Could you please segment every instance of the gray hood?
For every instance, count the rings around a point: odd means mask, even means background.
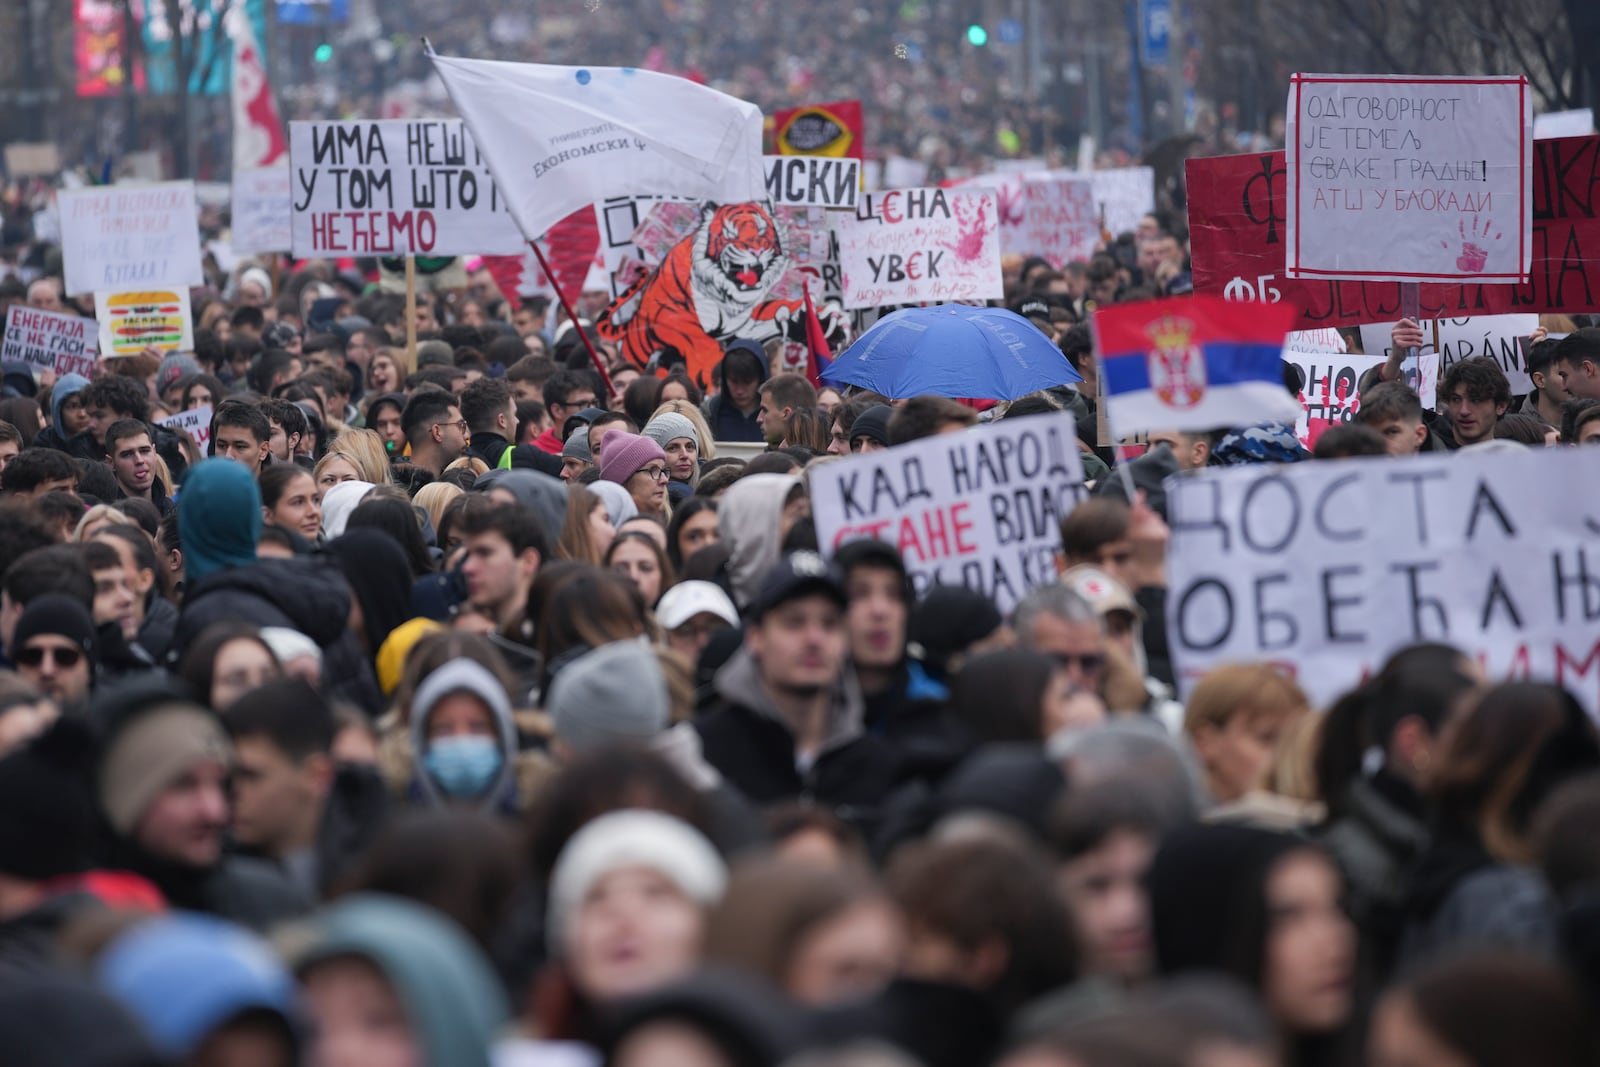
[[[517,469],[489,471],[479,477],[474,484],[474,490],[488,491],[495,488],[505,489],[513,495],[520,506],[532,512],[539,520],[552,544],[560,538],[565,525],[568,500],[567,485],[559,479],[536,471]]]
[[[742,646],[715,675],[713,685],[717,694],[731,704],[741,706],[792,731],[788,721],[772,701],[760,674],[758,665],[747,649]],[[847,663],[831,695],[825,734],[818,751],[819,756],[858,739],[864,735],[865,698],[853,667]]]
[[[729,546],[730,554],[728,566],[735,599],[741,609],[747,607],[759,591],[763,577],[779,559],[781,552],[781,518],[786,499],[791,489],[800,483],[799,475],[774,473],[748,475],[733,483],[723,494],[718,504],[719,538]]]
[[[413,756],[413,780],[429,807],[443,807],[452,800],[435,785],[424,764],[427,721],[436,705],[447,696],[460,692],[472,693],[489,707],[498,731],[503,757],[499,774],[477,803],[484,809],[492,809],[502,800],[514,779],[519,748],[511,706],[501,682],[485,667],[471,659],[459,658],[448,662],[426,676],[414,694],[409,713],[409,730]]]

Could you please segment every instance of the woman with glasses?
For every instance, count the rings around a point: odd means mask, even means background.
[[[640,514],[668,516],[666,488],[670,475],[667,459],[662,447],[650,438],[618,429],[607,431],[602,442],[600,473],[601,480],[621,485],[629,494]]]

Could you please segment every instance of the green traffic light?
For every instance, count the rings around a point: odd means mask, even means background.
[[[333,58],[333,48],[330,44],[322,43],[317,46],[314,53],[314,58],[317,63],[327,63]]]
[[[975,24],[968,27],[966,35],[968,40],[971,45],[980,47],[986,45],[988,38],[988,34],[983,26]]]

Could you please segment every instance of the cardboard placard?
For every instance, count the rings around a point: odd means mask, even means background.
[[[291,195],[291,176],[288,166],[274,166],[243,171],[235,174],[232,187],[231,232],[231,249],[238,254],[288,251],[292,244]]]
[[[100,352],[107,357],[137,355],[149,347],[164,353],[174,351],[192,351],[194,347],[193,326],[189,295],[186,289],[97,292],[95,296],[96,317],[99,323]]]
[[[35,374],[49,370],[59,376],[66,373],[78,373],[88,377],[97,358],[99,340],[95,320],[31,308],[24,305],[14,305],[7,310],[2,357],[7,362],[25,362]]]
[[[920,188],[864,195],[855,214],[841,217],[836,224],[845,308],[850,309],[889,305],[997,299],[1003,296],[997,201],[994,193],[987,190]]]
[[[1004,420],[977,431],[942,435],[820,466],[810,475],[813,513],[821,550],[828,556],[850,539],[877,538],[898,546],[919,596],[936,584],[963,585],[990,596],[1004,613],[1032,589],[1056,581],[1054,558],[1060,544],[1059,521],[1086,497],[1074,421],[1060,412]]]
[[[519,254],[526,244],[466,127],[460,120],[296,122],[290,124],[292,252],[297,256]]]
[[[1005,251],[1042,256],[1058,269],[1075,260],[1087,261],[1094,253],[1101,234],[1092,182],[1080,177],[1030,175],[1024,177],[1022,185],[1023,224],[1020,233],[1008,241],[1003,240]]]
[[[206,284],[201,266],[194,182],[184,181],[140,186],[108,186],[61,190],[58,194],[67,293],[76,296],[100,290],[123,290],[146,286],[192,287]]]
[[[1287,135],[1286,270],[1288,277],[1370,280],[1519,282],[1527,279],[1532,260],[1532,108],[1525,78],[1425,78],[1295,74],[1289,90]]]
[[[202,457],[209,455],[210,449],[211,426],[213,418],[213,408],[210,404],[179,412],[159,420],[159,424],[186,431],[192,436]]]
[[[1379,668],[1386,657],[1405,645],[1431,641],[1453,644],[1481,661],[1490,680],[1525,679],[1563,684],[1593,715],[1600,712],[1600,595],[1593,577],[1600,569],[1600,509],[1596,499],[1594,460],[1580,448],[1534,449],[1473,455],[1430,455],[1206,469],[1167,481],[1169,526],[1167,633],[1180,688],[1186,695],[1198,677],[1222,663],[1271,661],[1295,676],[1316,705],[1324,706]]]
[[[1444,318],[1420,322],[1428,342],[1420,351],[1425,377],[1431,372],[1434,385],[1426,385],[1422,394],[1425,408],[1435,406],[1434,387],[1438,379],[1454,362],[1487,354],[1494,358],[1508,378],[1513,395],[1527,394],[1533,387],[1526,370],[1523,342],[1539,326],[1536,314],[1515,314],[1471,318]],[[1393,322],[1361,325],[1362,348],[1370,355],[1388,357]]]
[[[811,206],[832,209],[855,210],[861,185],[860,161],[856,159],[812,156],[777,155],[764,157],[767,199],[774,206]]]

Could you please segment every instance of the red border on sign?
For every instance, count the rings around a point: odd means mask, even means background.
[[[1436,279],[1444,283],[1459,282],[1483,282],[1498,279],[1506,280],[1508,284],[1522,284],[1531,276],[1521,272],[1446,276],[1436,272],[1370,271],[1353,268],[1333,270],[1300,267],[1301,193],[1301,153],[1296,145],[1295,169],[1296,179],[1295,215],[1293,231],[1294,266],[1285,265],[1286,278],[1299,278],[1306,275],[1345,278],[1358,273],[1359,280],[1410,279]],[[1414,85],[1425,83],[1474,85],[1510,85],[1514,79],[1507,77],[1495,78],[1439,77],[1345,76],[1309,77],[1297,73],[1290,76],[1294,90],[1297,133],[1302,115],[1302,89],[1304,84],[1369,84]],[[1519,208],[1518,212],[1519,264],[1526,261],[1526,235],[1520,223],[1525,214],[1529,180],[1526,174],[1527,130],[1520,130],[1518,135],[1519,157]],[[1518,87],[1518,122],[1520,127],[1526,108],[1527,76],[1517,76],[1514,80]]]

